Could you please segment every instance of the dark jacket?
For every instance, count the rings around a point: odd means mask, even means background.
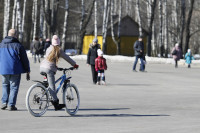
[[[100,56],[98,56],[95,60],[95,69],[98,70],[107,70],[107,68],[106,59]]]
[[[87,56],[87,64],[94,65],[95,65],[95,59],[99,56],[97,54],[97,50],[100,49],[100,44],[96,44],[94,47],[91,43],[90,46]]]
[[[38,40],[34,40],[33,43],[33,51],[35,54],[39,54],[40,52],[40,42]]]
[[[50,41],[46,41],[44,47],[45,53],[47,49],[51,44],[51,42]]]
[[[28,60],[26,52],[24,48],[17,39],[13,37],[8,36],[4,38],[0,44],[0,74],[3,75],[9,75],[25,73],[30,72],[29,60]]]
[[[135,56],[139,55],[143,56],[141,55],[144,55],[144,43],[142,41],[138,41],[138,39],[134,44]],[[142,50],[142,52],[139,51]]]

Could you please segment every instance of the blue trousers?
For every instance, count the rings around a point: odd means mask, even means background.
[[[141,66],[140,70],[143,71],[144,71],[144,65],[143,56],[139,55],[136,55],[135,60],[133,67],[133,71],[134,69],[135,71],[138,60],[138,58],[139,58],[141,62]]]
[[[2,75],[2,100],[1,98],[2,104],[8,104],[8,106],[15,106],[16,104],[18,92],[21,78],[21,74],[16,74],[18,75]]]

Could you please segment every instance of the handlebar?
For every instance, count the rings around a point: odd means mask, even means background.
[[[58,71],[63,71],[63,73],[66,73],[66,71],[72,70],[76,69],[73,67],[69,67],[71,68],[57,68]]]

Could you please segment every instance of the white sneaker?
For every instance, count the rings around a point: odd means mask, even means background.
[[[102,81],[102,85],[106,85],[106,82],[104,81]]]
[[[100,85],[100,82],[97,82],[96,85]]]

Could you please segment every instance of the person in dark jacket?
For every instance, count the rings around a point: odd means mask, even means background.
[[[10,111],[17,110],[16,106],[17,96],[18,92],[22,73],[27,73],[27,80],[31,79],[30,78],[29,75],[30,71],[29,60],[28,60],[26,52],[22,44],[18,41],[15,29],[10,29],[8,33],[8,36],[4,38],[0,44],[0,73],[2,76],[2,98],[1,100],[2,104],[1,109],[4,110],[7,108],[8,105],[8,108]]]
[[[43,38],[40,38],[39,40],[40,46],[39,50],[40,48],[39,52],[40,51],[39,53],[41,56],[42,59],[44,55],[44,49],[45,41],[44,43]]]
[[[133,67],[133,71],[136,71],[136,66],[138,61],[138,57],[140,59],[141,63],[140,67],[141,65],[140,71],[143,72],[144,72],[144,63],[143,59],[144,55],[144,44],[142,40],[142,36],[139,36],[138,40],[134,43],[135,57],[135,61]]]
[[[51,43],[50,39],[47,38],[44,46],[44,52],[46,53],[47,48],[51,45]]]
[[[91,69],[92,73],[93,83],[96,84],[97,82],[97,73],[95,69],[95,59],[98,57],[97,50],[100,49],[100,44],[98,44],[98,39],[94,38],[96,39],[94,39],[92,44],[90,44],[90,46],[87,56],[87,64],[90,65],[91,65]]]
[[[37,56],[39,64],[40,62],[40,55],[39,57],[40,53],[40,42],[38,41],[38,37],[35,37],[35,40],[33,42],[33,46],[34,58],[34,62],[35,64],[37,60],[36,57]]]

